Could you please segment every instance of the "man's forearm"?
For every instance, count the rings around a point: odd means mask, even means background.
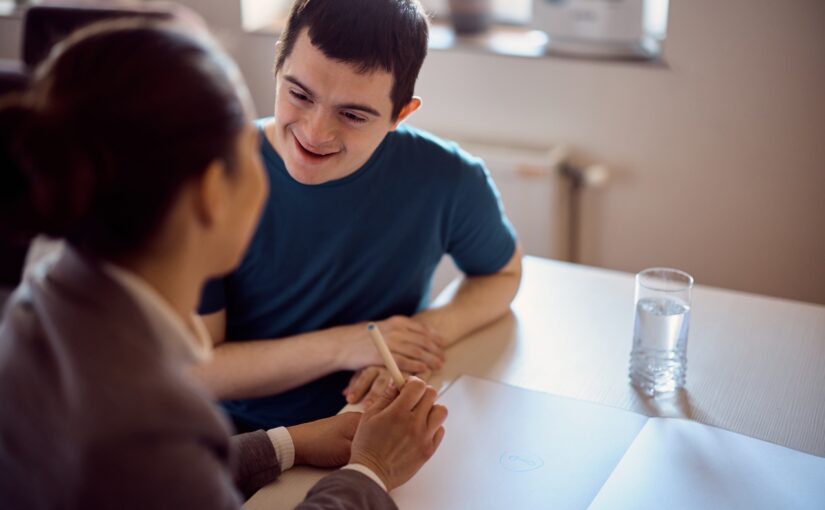
[[[500,272],[492,275],[468,277],[464,279],[450,302],[443,306],[426,310],[416,315],[415,318],[428,324],[438,331],[449,344],[494,321],[506,313],[519,288],[521,277],[521,252],[518,248],[512,258]]]
[[[212,360],[195,368],[194,373],[218,399],[240,399],[261,397],[281,393],[308,383],[335,371],[346,369],[345,350],[350,336],[360,334],[354,326],[342,326],[281,339],[223,342],[216,346]]]

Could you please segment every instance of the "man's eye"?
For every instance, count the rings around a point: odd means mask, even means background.
[[[347,119],[348,120],[355,123],[361,123],[366,122],[367,119],[363,117],[354,114],[350,112],[343,112],[343,114]]]
[[[294,97],[300,101],[309,101],[309,98],[304,94],[294,90],[289,90],[290,94]]]

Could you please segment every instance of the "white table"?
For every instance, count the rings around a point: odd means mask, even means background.
[[[449,348],[444,369],[431,381],[438,386],[464,373],[523,387],[623,408],[652,416],[682,417],[825,457],[825,306],[698,286],[694,290],[687,355],[688,365],[686,389],[673,399],[650,399],[628,385],[627,371],[634,316],[633,300],[634,280],[631,274],[529,257],[525,258],[524,279],[511,314]],[[249,499],[246,509],[293,508],[325,471],[296,467]]]

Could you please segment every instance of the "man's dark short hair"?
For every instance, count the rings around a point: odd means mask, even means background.
[[[426,15],[418,0],[296,0],[292,7],[286,26],[280,38],[275,63],[275,72],[280,71],[286,58],[291,54],[299,34],[307,27],[310,42],[328,58],[354,65],[359,73],[368,73],[379,69],[392,73],[394,80],[390,96],[393,105],[392,120],[396,120],[402,108],[412,99],[416,80],[427,51],[428,23]]]

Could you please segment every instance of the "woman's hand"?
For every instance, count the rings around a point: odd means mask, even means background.
[[[364,413],[352,443],[351,463],[361,464],[371,469],[384,483],[389,491],[401,485],[411,478],[434,453],[442,441],[444,434],[443,424],[447,416],[447,409],[443,406],[434,404],[437,395],[435,390],[418,378],[410,377],[400,392],[393,385],[388,386],[377,401]]]
[[[293,426],[287,428],[292,438],[295,449],[295,465],[309,465],[319,467],[337,467],[346,464],[350,457],[352,440],[357,428],[361,417],[361,413],[348,412],[328,418]]]

